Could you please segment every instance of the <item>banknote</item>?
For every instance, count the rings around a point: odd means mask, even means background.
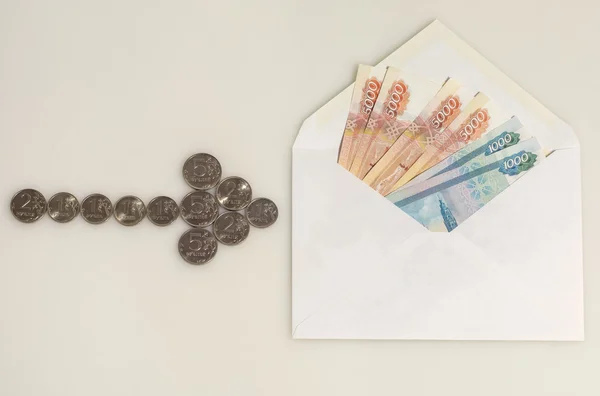
[[[420,76],[392,67],[388,67],[377,100],[368,120],[363,133],[358,136],[356,153],[350,170],[353,174],[362,179],[366,174],[405,130],[433,97],[440,88],[440,85]]]
[[[421,193],[431,187],[445,182],[471,172],[477,171],[481,168],[497,162],[516,153],[525,149],[537,151],[541,146],[536,138],[530,137],[524,140],[516,139],[517,143],[502,150],[489,151],[489,147],[485,147],[487,152],[482,155],[477,155],[473,157],[466,155],[453,163],[442,171],[423,181],[401,188],[386,196],[387,199],[395,203]],[[460,153],[455,153],[452,157],[456,157]],[[481,150],[475,150],[471,153],[479,152]],[[512,137],[516,133],[511,133]],[[466,148],[460,151],[466,151]],[[491,142],[488,146],[492,146]]]
[[[461,166],[408,188],[399,190],[388,197],[394,204],[431,231],[450,232],[474,213],[480,209],[545,158],[543,151],[537,139],[532,138],[511,147],[483,157],[481,163]]]
[[[448,171],[457,167],[462,166],[472,161],[476,164],[481,164],[481,158],[496,152],[513,146],[532,137],[532,135],[524,128],[518,117],[514,116],[512,118],[492,130],[480,138],[447,157],[435,165],[425,171],[400,188],[403,189]]]
[[[454,79],[449,79],[427,105],[415,120],[365,176],[362,180],[382,195],[389,193],[396,182],[403,175],[425,150],[426,146],[433,142],[437,134],[449,125],[461,112],[472,97],[472,92],[464,87]]]
[[[340,147],[338,158],[338,163],[349,170],[356,151],[356,140],[359,135],[364,129],[370,114],[374,106],[380,91],[382,82],[386,69],[385,67],[376,67],[364,65],[359,66],[351,100],[350,108],[345,127]]]
[[[445,158],[468,144],[478,139],[487,132],[496,127],[509,118],[503,110],[488,98],[485,94],[479,93],[465,108],[451,124],[437,135],[432,144],[427,147],[423,153],[401,178],[396,182],[392,189],[395,190],[401,187],[418,175]]]

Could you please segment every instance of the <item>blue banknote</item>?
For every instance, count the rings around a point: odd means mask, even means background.
[[[544,152],[537,139],[531,138],[503,150],[498,150],[447,170],[443,173],[411,186],[396,191],[386,197],[396,205],[424,226],[432,231],[449,232],[486,204],[545,158]]]

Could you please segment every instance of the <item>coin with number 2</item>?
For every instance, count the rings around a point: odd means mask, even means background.
[[[33,223],[43,217],[47,210],[48,206],[46,199],[39,191],[31,189],[24,189],[26,190],[19,191],[13,198],[11,202],[11,211],[16,219],[24,223]]]

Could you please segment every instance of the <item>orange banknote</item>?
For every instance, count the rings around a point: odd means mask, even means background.
[[[438,163],[451,154],[452,154],[496,127],[510,118],[484,94],[479,93],[467,106],[455,120],[446,128],[437,135],[432,144],[427,147],[423,153],[401,178],[393,186],[392,191],[401,187],[415,177]]]
[[[383,195],[387,195],[398,180],[420,156],[428,145],[432,143],[437,135],[445,128],[460,114],[466,103],[472,97],[472,93],[461,85],[457,80],[450,78],[444,84],[434,97],[398,139],[366,175],[362,180]]]
[[[358,136],[356,153],[350,170],[353,174],[362,179],[366,174],[400,136],[432,98],[439,89],[440,85],[420,76],[392,67],[388,67],[381,88],[379,96],[371,113],[363,133]]]
[[[347,169],[350,169],[357,147],[357,141],[359,136],[364,130],[368,119],[374,107],[380,91],[383,78],[385,74],[386,68],[382,67],[375,67],[364,65],[359,65],[356,79],[351,100],[349,113],[347,119],[340,147],[338,158],[338,163]]]

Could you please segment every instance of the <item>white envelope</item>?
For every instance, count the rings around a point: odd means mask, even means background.
[[[292,327],[293,337],[301,339],[433,339],[456,340],[584,340],[580,152],[579,143],[571,128],[539,103],[437,20],[380,63],[420,74],[441,83],[450,75],[473,89],[483,91],[508,112],[517,116],[548,150],[556,150],[548,158],[450,233],[432,233],[335,163],[348,109],[352,85],[304,121],[293,148],[293,304]]]

